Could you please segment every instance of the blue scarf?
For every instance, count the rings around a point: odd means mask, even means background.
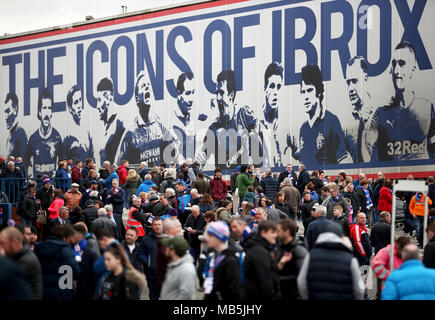
[[[364,190],[366,197],[366,208],[369,209],[373,206],[373,203],[371,199],[370,194],[368,190],[369,189],[361,188]]]

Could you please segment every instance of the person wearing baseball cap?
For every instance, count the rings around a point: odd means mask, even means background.
[[[188,242],[182,237],[174,237],[170,238],[162,238],[162,245],[165,246],[165,254],[169,261],[165,277],[160,294],[160,300],[194,300],[196,296],[196,282],[197,276],[192,256],[187,254],[188,248]]]
[[[203,285],[204,291],[206,295],[205,300],[217,301],[218,300],[227,300],[232,301],[241,299],[240,276],[240,267],[239,262],[235,255],[234,249],[228,246],[228,241],[230,234],[229,228],[226,222],[222,221],[216,221],[218,222],[213,222],[208,226],[205,239],[209,248],[213,249],[215,254],[211,256],[208,267],[208,273]]]
[[[71,211],[75,208],[73,207],[79,206],[82,195],[80,191],[79,190],[79,184],[75,183],[71,183],[71,189],[66,192],[64,196],[66,204],[66,207],[70,209]]]

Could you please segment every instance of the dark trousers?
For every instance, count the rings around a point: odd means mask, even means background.
[[[192,256],[194,260],[194,264],[196,268],[196,263],[200,255],[200,248],[198,248],[190,247],[189,252]]]
[[[159,300],[160,293],[161,289],[161,287],[157,285],[157,279],[154,277],[148,277],[147,275],[147,282],[149,290],[149,296],[151,301],[155,301]]]

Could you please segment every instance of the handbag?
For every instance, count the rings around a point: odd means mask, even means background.
[[[37,220],[39,223],[40,224],[47,224],[47,219],[46,212],[42,210],[39,210],[37,213]]]

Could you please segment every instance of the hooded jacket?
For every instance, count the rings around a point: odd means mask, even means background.
[[[405,261],[398,269],[393,271],[386,281],[384,289],[381,296],[381,300],[435,300],[435,270],[424,267],[423,263],[416,259]]]
[[[193,259],[190,254],[186,253],[180,259],[174,262],[170,262],[167,266],[167,270],[164,281],[162,285],[160,296],[160,300],[194,300],[196,295],[196,287],[195,289],[197,274],[193,263]]]
[[[65,278],[67,274],[72,276],[73,280],[77,280],[80,273],[79,267],[76,261],[73,251],[67,243],[58,237],[49,236],[46,240],[35,246],[34,252],[40,261],[42,273],[43,287],[43,300],[72,300],[73,296],[73,291],[72,282],[70,283],[66,279],[61,282],[61,277]],[[64,284],[65,288],[60,287],[60,283]],[[68,273],[72,271],[72,275]],[[70,267],[70,269],[64,266]]]
[[[144,275],[138,271],[133,269],[126,268],[124,267],[117,290],[113,291],[110,296],[110,300],[144,300],[144,292],[147,286],[147,283]],[[112,273],[107,276],[103,277],[99,295],[101,299],[105,290],[105,285],[107,281],[112,274]]]
[[[360,282],[360,274],[358,261],[352,255],[350,249],[346,247],[341,238],[334,233],[326,232],[319,236],[314,247],[306,256],[297,280],[300,296],[305,300],[362,300],[364,296],[364,289]]]
[[[140,196],[138,195],[142,192],[148,193],[150,190],[152,186],[156,186],[156,184],[151,180],[146,180],[141,184],[140,185],[138,189],[137,188],[136,196]]]
[[[246,253],[244,264],[244,272],[245,294],[244,300],[276,300],[280,299],[280,283],[277,266],[272,248],[264,238],[257,234],[245,243]]]
[[[386,211],[390,213],[392,213],[392,193],[390,189],[385,186],[384,186],[380,189],[379,193],[379,197],[378,208],[379,212]]]

